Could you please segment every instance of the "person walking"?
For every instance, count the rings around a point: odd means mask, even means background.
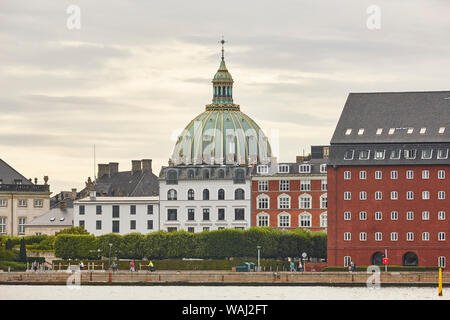
[[[130,271],[132,272],[137,271],[135,269],[135,265],[133,259],[130,264]]]
[[[148,266],[148,270],[152,272],[155,271],[154,265],[152,261],[150,259]]]

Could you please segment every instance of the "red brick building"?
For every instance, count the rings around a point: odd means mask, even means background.
[[[313,146],[311,155],[306,158],[297,157],[298,163],[282,163],[271,165],[258,165],[253,169],[252,178],[252,226],[270,226],[275,228],[286,229],[304,228],[313,231],[326,230],[327,224],[327,185],[326,162],[329,146]]]
[[[386,252],[390,265],[439,266],[445,268],[450,257],[450,225],[449,221],[450,195],[450,163],[449,159],[450,137],[449,131],[450,111],[450,92],[411,92],[407,93],[372,93],[350,94],[331,141],[328,169],[328,266],[347,266],[352,260],[358,265],[380,265]]]

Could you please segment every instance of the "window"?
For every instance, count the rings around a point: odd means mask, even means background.
[[[169,170],[167,173],[166,184],[177,184],[178,182],[178,176],[176,171],[174,170]]]
[[[407,232],[406,235],[406,240],[409,241],[413,241],[414,239],[414,233],[412,232]]]
[[[432,157],[433,150],[431,149],[423,149],[422,152],[421,158],[424,159],[431,159]]]
[[[311,189],[311,184],[310,180],[301,180],[300,183],[300,190],[303,191],[310,191]]]
[[[85,206],[84,205],[80,205],[79,208],[79,215],[84,215],[85,213]]]
[[[322,209],[326,209],[327,207],[327,194],[323,194],[325,195],[321,195],[320,198],[320,208]]]
[[[153,220],[147,220],[147,230],[153,230]]]
[[[429,179],[430,175],[429,170],[422,170],[422,179]]]
[[[392,160],[396,160],[400,159],[401,154],[401,150],[399,149],[395,149],[391,151],[390,158]]]
[[[429,211],[423,211],[422,214],[422,220],[429,220],[430,216],[430,215]]]
[[[5,234],[6,232],[6,217],[0,217],[0,234]]]
[[[257,216],[257,225],[261,227],[265,226],[269,226],[269,216],[266,214],[261,214]]]
[[[362,200],[367,200],[367,192],[365,191],[360,191],[359,194],[359,199]]]
[[[359,235],[359,240],[362,241],[366,241],[367,239],[367,233],[365,232],[360,232]]]
[[[168,227],[167,230],[169,232],[176,232],[177,231],[177,227]]]
[[[167,209],[167,220],[170,221],[176,221],[177,219],[177,209]]]
[[[210,212],[209,208],[204,208],[203,211],[203,221],[209,221],[210,219]]]
[[[96,230],[101,230],[102,228],[102,221],[100,220],[96,220]]]
[[[391,241],[398,241],[398,233],[396,232],[392,232],[391,231],[390,236]]]
[[[258,191],[268,191],[268,181],[258,181]]]
[[[210,231],[210,227],[203,227],[203,229],[201,230],[206,231]]]
[[[406,199],[409,200],[413,200],[414,198],[414,192],[412,191],[407,191]]]
[[[363,129],[365,128],[360,128],[358,131],[358,135],[363,135],[365,130]]]
[[[390,173],[390,175],[391,179],[396,180],[394,179],[398,179],[398,171],[394,170],[393,169]]]
[[[346,152],[345,150],[344,156],[344,160],[352,160],[354,156],[354,150],[347,150]]]
[[[378,128],[376,132],[376,135],[381,135],[382,134],[383,128]]]
[[[322,179],[321,182],[321,191],[327,191],[327,179]]]
[[[195,219],[195,209],[191,208],[188,208],[188,221],[194,221]]]
[[[445,211],[439,211],[438,214],[438,220],[445,220],[446,218]]]
[[[367,212],[363,211],[362,210],[359,214],[359,219],[365,221],[363,220],[367,220]]]
[[[236,169],[234,173],[234,177],[233,182],[236,184],[244,184],[245,182],[245,171],[242,169]]]
[[[240,188],[235,190],[235,200],[245,200],[245,191],[242,189]]]
[[[209,191],[208,189],[204,189],[203,192],[203,200],[209,200]]]
[[[188,200],[194,200],[195,193],[193,189],[189,189],[187,194],[188,198]]]
[[[385,157],[385,151],[383,150],[376,150],[375,153],[375,160],[383,160]]]
[[[376,191],[375,194],[375,200],[382,200],[382,192],[380,191]]]
[[[135,230],[136,228],[136,220],[130,220],[130,230]]]
[[[351,178],[351,171],[344,171],[344,180],[350,180]]]
[[[430,192],[428,191],[423,191],[422,194],[422,199],[425,200],[429,200],[430,198]]]
[[[390,128],[388,132],[389,135],[393,135],[395,132],[395,128]]]
[[[170,189],[169,191],[168,189],[167,196],[167,200],[177,200],[177,191],[174,189]]]
[[[438,241],[445,241],[445,232],[438,232]]]
[[[440,127],[438,133],[440,134],[444,134],[445,132],[445,127]]]
[[[326,228],[327,226],[327,213],[325,212],[321,214],[320,217],[320,227]]]
[[[210,173],[208,169],[204,169],[202,172],[202,178],[205,179],[209,179],[210,177]]]
[[[120,207],[117,205],[113,205],[112,208],[113,209],[112,213],[112,217],[115,218],[119,218],[120,214]]]
[[[267,174],[269,171],[269,167],[266,165],[258,165],[257,168],[257,173],[260,174]]]
[[[375,211],[375,220],[382,220],[382,213],[381,211],[377,211],[376,213]]]
[[[120,231],[120,221],[116,220],[113,220],[112,223],[112,232],[115,233],[119,233]]]
[[[257,208],[260,209],[268,209],[269,207],[269,197],[265,195],[261,195],[257,197]]]
[[[375,171],[375,179],[379,180],[382,179],[382,171]]]
[[[327,164],[321,164],[320,167],[320,173],[327,173]]]
[[[286,213],[284,214],[279,214],[278,217],[278,227],[290,227],[290,215]]]
[[[299,224],[300,227],[311,227],[311,214],[307,213],[301,213],[299,216],[300,219]]]
[[[408,128],[407,130],[407,134],[412,134],[414,130],[414,128]]]
[[[391,194],[390,199],[393,200],[398,200],[398,192],[396,191],[391,191]]]
[[[224,179],[225,175],[225,170],[218,170],[218,178],[220,179]]]
[[[218,200],[225,200],[225,193],[224,189],[219,189],[218,192]]]
[[[438,191],[438,199],[441,200],[445,199],[445,191]]]
[[[406,179],[413,179],[414,177],[414,171],[410,170],[407,170],[406,173]]]
[[[351,257],[349,256],[344,256],[344,266],[347,267],[350,265],[351,261]]]
[[[405,149],[404,152],[405,159],[415,159],[416,157],[416,150],[414,149]]]
[[[392,211],[391,214],[391,220],[398,220],[398,212],[396,211]]]
[[[428,241],[429,239],[429,232],[422,232],[422,240],[424,241]]]
[[[307,194],[304,194],[299,197],[300,201],[300,209],[311,209],[312,207],[312,198],[311,196]]]
[[[187,178],[190,179],[194,179],[195,174],[194,170],[188,170],[187,173]]]
[[[25,199],[20,199],[18,202],[18,206],[21,207],[27,207],[27,200]]]
[[[278,208],[281,209],[290,209],[290,197],[287,195],[280,195],[278,198]]]
[[[289,180],[280,180],[279,185],[279,190],[282,191],[289,191]]]
[[[344,241],[350,241],[351,239],[351,233],[349,232],[345,232],[344,235]]]
[[[437,158],[438,159],[447,159],[448,157],[448,149],[438,149]]]
[[[375,241],[382,241],[382,233],[380,232],[375,232]]]
[[[235,220],[241,220],[239,221],[245,220],[245,209],[243,208],[235,208]]]
[[[37,200],[34,200],[34,207],[37,208],[42,208],[43,206],[43,201],[39,199],[35,199]]]
[[[84,228],[85,226],[85,221],[83,220],[79,220],[79,227],[80,227]]]
[[[345,193],[344,191],[344,200],[351,200],[351,192],[346,191]]]
[[[421,134],[425,134],[426,132],[426,128],[424,127],[422,127],[419,132]]]
[[[350,129],[349,127],[347,130],[346,128],[345,135],[350,135],[352,131],[351,127]]]
[[[311,171],[311,166],[308,164],[303,164],[299,166],[299,172],[302,173],[310,173]]]
[[[349,211],[345,212],[344,213],[344,220],[351,220],[351,212],[347,212]]]
[[[102,213],[102,206],[101,205],[97,205],[96,208],[96,215],[101,215]]]
[[[361,180],[365,180],[367,177],[367,172],[363,170],[364,171],[360,171],[359,174],[360,181]]]
[[[131,205],[130,208],[130,213],[131,215],[135,215],[136,213],[136,205]]]
[[[407,211],[406,214],[406,219],[412,221],[410,220],[414,220],[414,212],[412,211]]]
[[[152,215],[153,213],[153,205],[147,205],[147,213],[148,215]]]
[[[438,179],[445,179],[445,170],[438,170]]]
[[[281,164],[279,165],[278,166],[278,172],[281,173],[289,173],[289,165]]]
[[[0,199],[0,207],[7,207],[7,200],[5,199]]]
[[[370,157],[370,150],[364,150],[360,151],[359,155],[359,159],[362,160],[368,160]]]
[[[21,216],[18,220],[18,233],[22,235],[23,233],[24,235],[25,231],[26,218],[22,217]]]
[[[195,232],[195,228],[193,227],[188,227],[187,231],[191,233],[194,233]]]
[[[225,208],[219,208],[218,211],[218,220],[221,221],[225,220]]]
[[[441,268],[446,268],[446,260],[445,256],[439,256],[438,259],[438,267]]]

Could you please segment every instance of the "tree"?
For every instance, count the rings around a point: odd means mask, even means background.
[[[27,256],[25,243],[25,239],[23,237],[20,241],[19,262],[20,261],[25,263],[27,260]]]
[[[7,239],[5,245],[5,249],[10,250],[12,250],[14,246],[14,244],[12,240],[11,239]]]
[[[55,233],[56,237],[57,235],[66,234],[74,234],[85,235],[89,235],[90,233],[82,227],[70,227],[68,228],[67,228]]]

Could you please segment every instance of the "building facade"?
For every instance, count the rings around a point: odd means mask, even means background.
[[[110,233],[115,233],[123,235],[134,232],[145,234],[159,230],[159,197],[98,197],[92,192],[91,196],[75,201],[73,210],[74,222],[74,226],[84,227],[88,232],[97,236]]]
[[[295,163],[283,163],[268,165],[258,165],[254,167],[252,174],[252,226],[268,226],[283,229],[293,229],[300,228],[315,231],[326,231],[327,225],[327,166],[328,146],[312,146],[312,151],[310,157],[297,157],[299,161]]]
[[[34,184],[23,176],[0,158],[0,234],[19,236],[25,235],[26,224],[46,212],[50,209],[50,196],[49,185],[47,184],[48,178],[44,178],[44,184],[37,184],[37,178]]]
[[[450,92],[407,92],[403,93],[372,93],[350,94],[348,98],[332,139],[328,167],[329,206],[328,211],[328,265],[333,266],[346,266],[352,261],[359,265],[381,265],[383,257],[388,257],[390,265],[446,266],[450,253],[449,237],[450,227],[448,212],[450,205],[450,185],[449,181],[450,163],[448,156],[450,145],[449,123],[450,115]]]

